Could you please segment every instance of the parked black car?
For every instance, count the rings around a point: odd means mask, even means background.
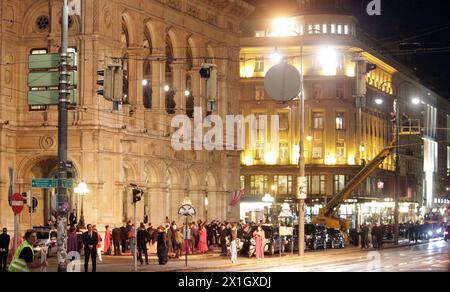
[[[327,228],[327,247],[329,247],[333,249],[339,247],[339,248],[343,248],[344,246],[344,238],[342,234],[339,230],[330,228]]]
[[[305,249],[309,249],[316,250],[320,247],[326,249],[327,245],[327,241],[328,235],[325,226],[319,225],[309,224],[305,224]],[[295,225],[293,233],[294,247],[294,251],[298,250],[298,225]],[[290,241],[288,245],[290,247]]]
[[[449,240],[450,236],[450,225],[446,227],[444,231],[444,240],[447,242]]]
[[[265,235],[265,244],[264,249],[265,253],[272,255],[279,252],[280,245],[280,241],[279,230],[278,226],[266,225],[262,225]],[[255,241],[253,238],[253,234],[256,230],[258,226],[253,226],[247,234],[243,239],[243,243],[241,251],[240,250],[241,254],[251,257],[255,254]],[[284,247],[281,248],[284,250]],[[283,245],[285,244],[283,241]]]
[[[320,247],[321,247],[326,250],[327,240],[327,234],[326,229],[324,226],[320,225],[309,224],[305,224],[305,238],[306,246],[311,249],[316,250]]]

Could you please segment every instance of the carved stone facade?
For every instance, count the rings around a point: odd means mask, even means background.
[[[252,7],[242,1],[160,0],[82,0],[82,15],[72,17],[69,32],[69,47],[76,49],[78,57],[78,83],[77,106],[69,111],[69,132],[68,155],[75,168],[76,183],[84,179],[91,192],[82,199],[85,221],[100,226],[118,224],[133,217],[129,183],[135,183],[143,187],[145,194],[138,206],[138,221],[146,214],[153,225],[160,224],[168,219],[179,221],[177,211],[185,195],[189,194],[198,215],[192,219],[237,219],[240,211],[229,206],[230,193],[239,188],[239,157],[225,152],[176,152],[170,145],[170,134],[175,130],[169,126],[173,115],[167,114],[164,88],[168,83],[175,91],[176,113],[186,113],[185,89],[192,91],[195,106],[204,106],[205,88],[198,71],[204,59],[208,58],[217,64],[220,76],[219,85],[218,114],[223,116],[231,109],[238,114],[239,78],[239,53],[235,46],[240,41],[237,32],[231,32],[229,27],[238,28],[242,17],[249,13]],[[9,168],[13,168],[16,176],[15,190],[20,193],[30,190],[32,178],[52,177],[56,169],[57,141],[57,106],[51,106],[37,111],[30,109],[27,103],[27,59],[31,51],[39,49],[54,53],[58,52],[60,41],[60,11],[62,0],[2,0],[0,6],[1,27],[0,41],[0,225],[12,228],[13,216],[8,204]],[[111,112],[112,104],[96,94],[98,77],[96,71],[115,61],[121,62],[126,69],[129,84],[128,101],[119,112]],[[34,217],[34,225],[42,225],[51,217],[52,190],[33,189],[31,193],[39,199],[38,210]],[[80,214],[80,198],[70,192],[70,206]],[[19,218],[23,227],[28,225],[28,212],[24,211]],[[143,79],[148,81],[152,94],[145,94]],[[213,26],[208,19],[216,19]],[[208,206],[204,203],[207,194]]]

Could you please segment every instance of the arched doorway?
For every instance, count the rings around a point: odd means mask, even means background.
[[[32,179],[37,178],[55,178],[58,168],[57,158],[53,156],[47,156],[43,157],[34,157],[26,161],[18,174],[18,179],[20,187],[20,191],[23,192],[31,191],[32,196],[38,200],[38,204],[36,211],[33,215],[33,226],[46,225],[49,219],[56,219],[56,210],[54,210],[54,205],[56,202],[56,189],[45,189],[31,188]],[[71,187],[67,192],[69,198],[70,210],[76,209],[79,214],[79,210],[77,202],[77,196]],[[29,226],[29,213],[27,208],[24,208],[22,215],[21,222],[27,226]],[[73,180],[75,185],[77,181],[77,172],[74,168]]]

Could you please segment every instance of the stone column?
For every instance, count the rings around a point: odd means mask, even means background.
[[[186,98],[184,92],[186,89],[186,79],[185,62],[183,61],[177,62],[179,61],[172,63],[173,85],[173,86],[176,92],[175,98],[176,106],[176,112],[179,113],[185,113],[186,103]]]

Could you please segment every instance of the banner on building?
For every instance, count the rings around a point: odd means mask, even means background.
[[[242,190],[237,190],[232,193],[232,196],[230,204],[232,206],[234,206],[238,204],[243,196],[244,196],[244,189],[240,189]]]

